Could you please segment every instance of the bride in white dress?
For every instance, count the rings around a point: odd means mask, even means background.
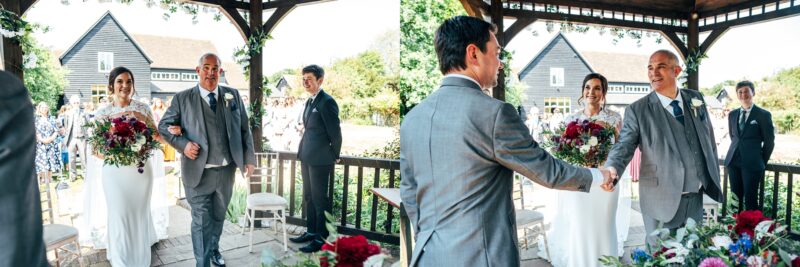
[[[602,190],[598,185],[591,189],[589,193],[564,191],[556,191],[550,214],[552,220],[547,235],[551,264],[556,267],[582,267],[601,266],[598,259],[602,256],[622,256],[622,245],[626,239],[629,219],[630,201],[629,193],[620,198],[620,191],[629,192],[629,182],[624,174],[615,191],[610,193]],[[565,120],[565,124],[577,120],[595,120],[605,122],[616,128],[617,136],[623,119],[617,112],[604,108],[605,97],[608,87],[606,78],[599,74],[593,73],[586,76],[584,80],[581,99],[585,100],[585,108],[568,116]]]
[[[158,240],[151,213],[151,198],[154,180],[153,157],[144,165],[143,172],[139,173],[136,166],[124,166],[102,165],[100,172],[107,210],[107,232],[106,236],[107,257],[112,266],[151,266],[151,248]],[[146,104],[131,99],[134,89],[134,79],[131,71],[123,67],[117,67],[110,72],[109,91],[114,100],[112,104],[96,112],[96,118],[117,117],[123,115],[135,117],[155,129],[152,113]],[[95,161],[103,161],[97,157]]]

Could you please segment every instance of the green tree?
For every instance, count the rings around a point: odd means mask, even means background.
[[[33,103],[46,102],[51,109],[51,115],[57,109],[56,104],[60,95],[61,95],[68,82],[65,79],[67,71],[53,64],[52,55],[50,51],[40,46],[37,42],[34,37],[29,34],[25,36],[27,45],[23,45],[24,61],[24,83],[31,95]]]
[[[438,68],[437,58],[434,49],[434,32],[445,19],[459,15],[467,15],[459,1],[453,0],[401,0],[400,7],[400,25],[401,29],[400,42],[400,69],[400,80],[399,84],[400,96],[400,113],[405,114],[429,94],[438,84],[442,76]]]

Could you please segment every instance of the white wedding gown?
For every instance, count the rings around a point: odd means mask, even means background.
[[[154,150],[145,165],[143,173],[139,173],[135,166],[121,166],[105,165],[100,158],[89,157],[84,192],[84,212],[82,218],[81,234],[82,244],[90,244],[96,248],[107,248],[107,259],[115,266],[151,266],[151,246],[159,240],[167,238],[168,213],[167,209],[163,160],[163,153],[159,150]],[[152,115],[147,105],[134,100],[128,107],[122,108],[110,106],[97,111],[96,116],[101,117],[131,111],[143,114],[152,120]]]
[[[589,193],[545,189],[543,193],[536,195],[552,200],[552,203],[546,203],[544,212],[546,221],[550,226],[546,234],[547,238],[551,264],[556,267],[582,267],[601,266],[598,259],[602,256],[619,256],[623,254],[623,244],[627,237],[630,212],[630,176],[627,171],[622,176],[614,192],[607,192],[601,189],[599,184],[592,186]],[[609,123],[619,129],[621,122],[621,117],[618,113],[605,109],[591,118]],[[565,124],[578,119],[583,120],[588,118],[581,111],[565,118]],[[539,250],[539,256],[547,258],[543,250]],[[539,248],[543,248],[544,244],[540,244]]]

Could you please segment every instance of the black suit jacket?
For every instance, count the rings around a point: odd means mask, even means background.
[[[0,238],[0,266],[48,266],[45,256],[45,249],[43,238],[41,205],[35,172],[35,149],[36,145],[33,113],[34,111],[29,94],[20,81],[7,72],[0,70],[0,185]]]
[[[303,122],[305,130],[299,145],[298,152],[298,157],[301,161],[311,165],[329,165],[334,164],[335,160],[339,158],[342,143],[342,139],[339,116],[339,109],[335,100],[329,95],[321,90],[316,97],[310,108],[306,109],[304,104]],[[307,114],[304,110],[308,110]]]
[[[729,113],[729,133],[732,141],[725,160],[725,166],[736,166],[740,163],[733,160],[736,155],[738,149],[738,154],[741,164],[741,168],[752,170],[764,170],[774,148],[774,142],[775,136],[771,113],[753,104],[751,111],[745,123],[744,129],[741,133],[738,128],[738,121],[743,108],[739,108]]]

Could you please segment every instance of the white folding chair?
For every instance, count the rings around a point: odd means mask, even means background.
[[[512,193],[515,206],[516,220],[517,229],[523,230],[522,243],[524,248],[528,250],[529,239],[534,239],[540,236],[543,238],[545,252],[549,261],[550,257],[547,239],[545,232],[544,215],[540,212],[535,210],[540,207],[535,207],[532,209],[526,209],[525,206],[524,190],[523,186],[526,179],[520,175],[515,173],[514,176],[515,182]]]
[[[254,224],[256,220],[262,221],[267,220],[272,221],[273,229],[277,232],[277,221],[282,224],[284,251],[288,251],[287,244],[287,237],[285,224],[286,220],[285,214],[287,209],[288,203],[284,198],[274,193],[269,193],[264,190],[271,187],[273,192],[277,189],[273,179],[278,177],[278,153],[256,153],[257,165],[253,175],[245,178],[247,181],[247,189],[248,195],[246,201],[245,218],[250,224],[250,228],[249,251],[252,252]],[[268,214],[272,217],[265,217],[255,218],[255,211],[264,211]],[[250,185],[258,185],[260,189],[259,192],[251,192]],[[243,235],[246,227],[242,227],[242,233]]]
[[[44,188],[40,195],[41,196],[43,219],[45,214],[49,214],[49,223],[43,225],[43,237],[47,251],[54,251],[55,257],[55,266],[59,267],[63,258],[59,256],[59,252],[62,252],[73,255],[78,261],[80,266],[83,267],[83,264],[80,245],[78,239],[78,229],[72,226],[61,224],[56,224],[53,209],[52,198],[52,194],[49,180],[45,181]],[[74,249],[67,246],[74,243]]]

